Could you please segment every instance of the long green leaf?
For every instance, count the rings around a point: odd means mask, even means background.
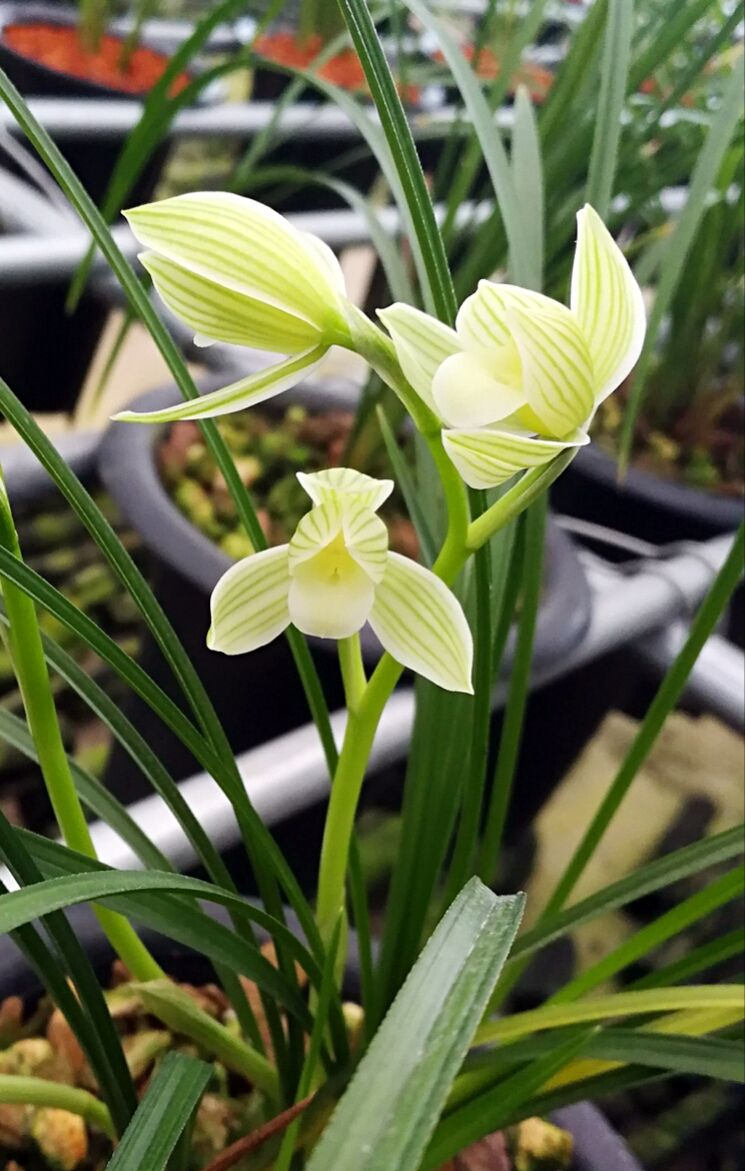
[[[422,1171],[435,1171],[445,1161],[485,1136],[525,1116],[523,1104],[539,1091],[542,1086],[569,1063],[582,1049],[585,1043],[586,1034],[580,1034],[554,1046],[547,1054],[532,1061],[495,1086],[457,1109],[443,1119],[436,1131],[422,1164]]]
[[[725,154],[742,114],[742,96],[745,79],[745,60],[741,54],[734,66],[723,96],[721,105],[712,123],[692,174],[686,203],[667,242],[661,260],[659,281],[656,288],[654,302],[648,323],[644,347],[635,371],[634,380],[625,413],[618,455],[623,467],[628,462],[631,452],[636,421],[643,399],[646,381],[660,329],[681,280],[686,273],[686,261],[707,208],[708,197],[714,185]]]
[[[523,213],[518,198],[509,162],[495,119],[475,74],[456,43],[424,0],[403,0],[407,7],[437,39],[452,75],[459,89],[480,145],[500,209],[509,245],[511,271],[514,282],[532,288],[539,288],[541,275],[534,267],[535,257],[530,254]]]
[[[478,1031],[475,1038],[477,1045],[517,1038],[542,1030],[623,1017],[666,1012],[683,1009],[730,1009],[745,1012],[745,1003],[742,986],[734,984],[717,986],[701,985],[615,993],[568,1004],[553,1004],[485,1022]]]
[[[114,1026],[99,984],[88,957],[66,919],[53,908],[51,914],[41,913],[42,923],[57,954],[50,953],[40,938],[22,923],[16,939],[55,1002],[65,1014],[96,1075],[118,1133],[122,1132],[135,1108],[136,1100],[134,1088],[124,1056],[120,1039]],[[38,884],[42,876],[34,860],[24,848],[19,834],[0,809],[0,856],[17,882]],[[17,892],[7,892],[0,882],[0,902],[6,904]],[[73,991],[68,986],[67,977],[73,982]]]
[[[657,739],[668,716],[679,700],[691,671],[702,649],[715,627],[742,575],[745,544],[745,521],[740,529],[729,553],[692,622],[687,639],[664,678],[642,722],[629,751],[551,897],[544,913],[550,914],[561,906],[570,894]]]
[[[610,0],[605,34],[599,94],[586,193],[586,199],[605,221],[607,217],[614,185],[622,123],[622,114],[626,95],[632,36],[634,25],[634,0]]]
[[[461,892],[435,931],[367,1051],[309,1161],[308,1171],[392,1171],[414,1171],[419,1165],[423,1151],[437,1121],[453,1079],[469,1045],[474,1028],[515,935],[523,907],[522,896],[498,898],[474,879]]]
[[[544,181],[540,142],[535,112],[528,89],[521,85],[517,91],[514,108],[515,112],[512,136],[512,168],[516,197],[523,211],[523,232],[530,258],[530,271],[537,282],[535,287],[541,289],[543,281],[545,216]]]
[[[185,1054],[172,1052],[168,1054],[158,1068],[122,1140],[107,1165],[107,1171],[162,1171],[166,1171],[168,1162],[210,1079],[211,1071],[207,1064]]]
[[[122,840],[127,844],[145,865],[162,870],[172,869],[169,861],[141,829],[134,820],[98,779],[84,769],[72,758],[68,758],[69,765],[78,794],[88,810],[111,826]],[[25,722],[7,710],[0,708],[0,739],[31,760],[38,763],[38,754]]]
[[[511,986],[525,959],[552,941],[566,934],[577,926],[601,914],[629,904],[635,900],[712,866],[718,865],[742,854],[744,849],[743,826],[739,826],[675,851],[649,863],[565,910],[550,915],[526,932],[516,943],[505,971],[505,979],[498,991],[501,996]]]
[[[279,1085],[276,1071],[268,1059],[260,1054],[202,1008],[189,993],[170,980],[155,980],[134,986],[148,1014],[155,1016],[172,1032],[184,1035],[224,1064],[227,1069],[242,1076],[276,1101]]]
[[[745,888],[745,867],[741,866],[707,884],[704,888],[678,904],[665,914],[642,927],[620,946],[566,984],[550,999],[549,1003],[564,1003],[577,998],[601,984],[642,957],[668,939],[684,930],[729,901],[740,896]]]
[[[657,1069],[716,1078],[741,1083],[745,1078],[743,1059],[745,1051],[741,1042],[715,1037],[691,1037],[680,1034],[657,1033],[647,1029],[614,1026],[586,1035],[581,1054],[583,1060],[588,1059],[649,1066]],[[468,1063],[468,1070],[457,1080],[466,1087],[471,1087],[470,1097],[496,1083],[510,1065],[531,1061],[555,1050],[562,1042],[565,1035],[571,1036],[571,1030],[558,1029],[536,1034],[492,1050],[474,1053]]]
[[[397,92],[393,78],[365,0],[339,0],[355,48],[360,58],[407,204],[426,270],[429,298],[434,313],[447,324],[452,324],[457,307],[446,254],[409,123]]]

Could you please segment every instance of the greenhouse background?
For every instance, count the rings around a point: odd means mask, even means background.
[[[259,1171],[734,1171],[742,1165],[745,642],[742,577],[745,452],[743,217],[743,5],[718,0],[1,0],[0,30],[0,1171]],[[221,643],[223,581],[287,548],[285,625],[236,649]],[[343,627],[344,593],[300,601],[304,557],[334,579],[369,571],[369,600],[353,630]],[[342,493],[370,491],[371,478],[389,486],[370,510],[362,552]],[[245,581],[246,630],[265,602]],[[386,596],[377,554],[404,575]],[[307,518],[331,527],[310,552]],[[554,422],[578,397],[586,405],[562,427]]]

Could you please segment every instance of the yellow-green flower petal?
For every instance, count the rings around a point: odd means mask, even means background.
[[[284,545],[249,556],[230,568],[222,577],[212,593],[211,602],[212,624],[206,641],[211,649],[230,655],[245,653],[267,644],[285,629],[289,623],[288,595],[289,587],[288,546]]]
[[[432,388],[433,379],[441,363],[451,355],[459,352],[462,348],[455,331],[421,311],[401,303],[396,303],[378,313],[393,341],[398,359],[405,376],[419,396],[431,409],[436,410]]]
[[[306,375],[319,365],[326,352],[325,347],[316,347],[229,385],[221,389],[171,407],[149,412],[123,411],[112,417],[118,421],[145,423],[158,423],[216,417],[233,413],[267,400],[297,384]]]
[[[385,575],[375,591],[375,599],[369,618],[370,625],[384,647],[397,661],[447,690],[473,693],[471,678],[473,652],[472,636],[464,614],[456,598],[443,582],[428,570],[409,559],[395,553],[389,553]]]
[[[590,205],[586,205],[578,214],[578,236],[572,274],[570,304],[584,334],[595,372],[595,403],[599,403],[618,387],[634,367],[642,348],[646,326],[646,317],[642,293],[623,254],[598,215]]]
[[[342,528],[345,546],[355,561],[373,583],[378,583],[384,575],[388,554],[388,531],[383,521],[359,498],[352,496],[343,499],[342,512]]]
[[[320,257],[318,248],[276,212],[253,200],[227,192],[199,192],[185,194],[130,210],[125,215],[137,239],[149,249],[226,289],[256,299],[300,318],[321,331],[343,325],[340,295],[341,281],[326,252]]]
[[[301,518],[289,544],[289,560],[291,573],[303,562],[313,557],[336,538],[342,531],[342,513],[338,498],[332,497],[313,508]]]
[[[484,356],[464,351],[447,358],[439,367],[434,377],[433,392],[436,408],[441,418],[450,426],[470,428],[483,426],[506,419],[526,403],[526,396],[520,387],[498,380],[498,363],[494,363],[494,372]]]
[[[561,304],[529,290],[482,281],[472,301],[480,307],[480,321],[493,323],[507,329],[519,355],[521,370],[520,379],[527,402],[541,421],[548,435],[560,437],[583,425],[592,413],[594,402],[593,370],[584,336],[572,312]],[[498,415],[491,422],[500,421]]]
[[[375,584],[347,550],[341,532],[337,537],[315,554],[292,567],[288,599],[289,612],[293,624],[305,634],[334,639],[346,638],[360,630],[366,621],[373,603]]]
[[[151,251],[140,254],[139,260],[151,276],[157,293],[170,310],[196,332],[196,344],[210,344],[217,341],[275,352],[294,354],[319,344],[320,337],[318,329],[304,320],[257,299],[224,287],[201,275],[195,275],[183,266]]]
[[[548,297],[530,290],[482,279],[478,285],[477,291],[469,296],[461,306],[456,319],[456,331],[462,346],[478,353],[484,349],[490,357],[498,348],[511,345],[511,331],[505,315],[505,306],[502,294],[507,290],[513,304],[519,304],[529,310],[533,308],[537,312],[552,313],[558,308],[560,312],[564,307]]]
[[[375,512],[390,495],[394,487],[393,481],[389,479],[379,480],[350,468],[342,467],[335,467],[312,473],[297,472],[297,478],[314,503],[321,504],[330,499],[351,495],[359,499],[368,508]]]
[[[497,486],[521,471],[548,463],[569,446],[584,446],[590,440],[582,430],[560,440],[550,440],[503,430],[485,428],[471,431],[453,430],[443,431],[443,442],[446,452],[464,480],[470,487],[484,489]]]

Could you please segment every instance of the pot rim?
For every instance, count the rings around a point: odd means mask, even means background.
[[[724,531],[736,529],[743,517],[745,502],[717,495],[689,485],[666,479],[652,472],[632,466],[628,470],[623,484],[618,484],[618,461],[596,444],[591,444],[579,451],[575,461],[577,471],[607,488],[636,501],[667,512],[687,514],[701,522]]]
[[[166,491],[156,466],[155,451],[168,425],[110,423],[97,452],[100,478],[150,551],[206,594],[212,591],[217,581],[234,562],[183,515]],[[537,620],[533,659],[534,668],[542,669],[563,659],[578,645],[588,628],[592,610],[592,595],[587,578],[570,536],[549,519],[546,549],[546,585]],[[281,396],[285,406],[300,401],[316,411],[342,407],[355,409],[346,382],[303,383]],[[132,405],[136,409],[153,410],[181,401],[177,389],[172,384],[139,396]],[[367,661],[377,661],[381,647],[367,625],[360,636]],[[204,394],[225,385],[226,373],[212,374],[197,383]],[[268,414],[282,409],[280,401],[271,400],[260,405]],[[329,640],[310,638],[308,642],[320,649],[329,649]],[[514,643],[512,639],[505,656],[505,668],[511,660]]]
[[[63,81],[73,82],[87,91],[87,96],[112,99],[112,94],[121,100],[143,101],[147,96],[148,90],[135,92],[123,90],[114,85],[107,85],[60,69],[15,50],[3,37],[5,27],[11,25],[32,25],[37,24],[54,25],[66,28],[77,24],[77,12],[75,6],[50,4],[44,0],[26,0],[22,3],[17,0],[1,0],[0,5],[0,50],[19,62],[44,72]],[[148,42],[144,34],[140,39],[140,43],[159,56],[167,64],[174,54]],[[106,35],[124,44],[125,38],[123,34],[106,29]],[[190,67],[181,72],[191,80],[194,74]]]

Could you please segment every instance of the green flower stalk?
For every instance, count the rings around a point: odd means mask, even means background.
[[[9,651],[20,689],[30,732],[35,744],[42,774],[61,833],[68,847],[91,858],[96,858],[94,845],[74,783],[63,743],[51,688],[35,606],[32,600],[7,579],[1,586],[9,623],[6,638]],[[147,981],[164,975],[125,917],[104,908],[94,907],[96,916],[114,950],[136,979]],[[9,499],[0,472],[0,542],[12,555],[21,560],[21,553]]]

